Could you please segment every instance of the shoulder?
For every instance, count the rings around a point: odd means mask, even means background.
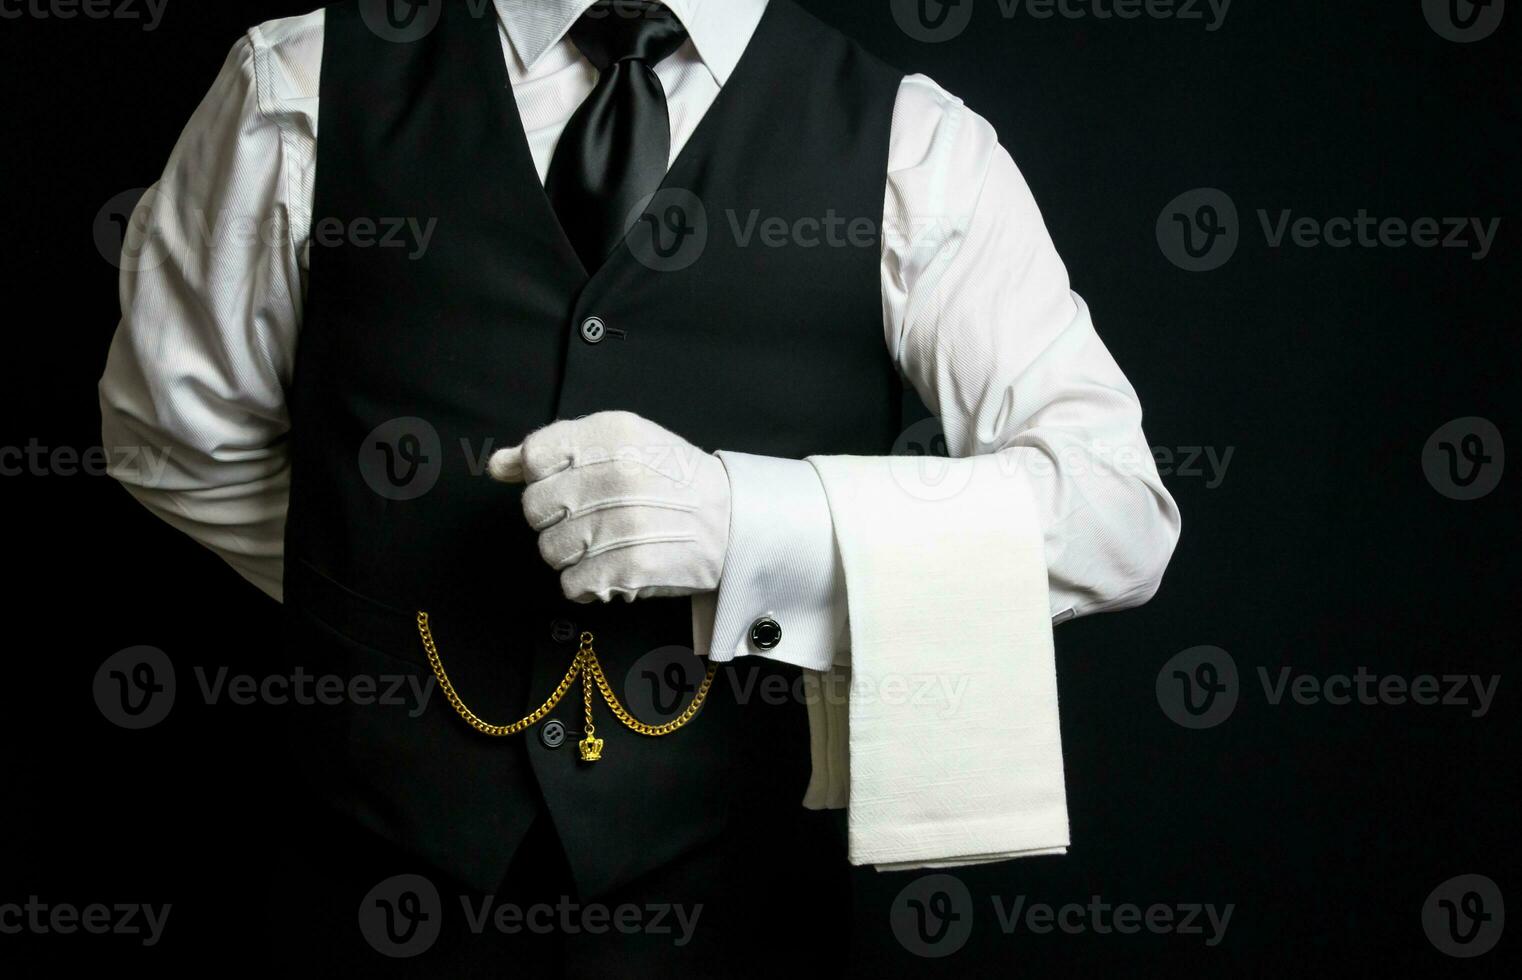
[[[241,59],[257,88],[260,108],[274,116],[298,114],[306,107],[315,108],[319,90],[326,19],[326,9],[318,9],[305,14],[266,21],[249,29],[234,47],[231,57]]]
[[[904,77],[899,87],[894,113],[889,172],[905,172],[928,167],[943,169],[953,166],[961,173],[980,172],[986,168],[998,149],[999,141],[993,126],[956,96],[924,74],[912,74]]]

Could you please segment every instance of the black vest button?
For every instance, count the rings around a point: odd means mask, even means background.
[[[551,719],[543,723],[540,728],[539,735],[541,743],[547,748],[556,749],[564,743],[566,736],[566,728],[563,722],[556,719]]]
[[[751,642],[760,650],[771,650],[779,645],[782,634],[781,626],[773,619],[769,617],[763,617],[756,620],[751,626],[750,635]]]
[[[576,637],[576,625],[572,622],[564,618],[554,620],[551,625],[551,636],[554,641],[560,643],[567,643]]]
[[[594,316],[584,320],[580,329],[581,336],[588,344],[596,344],[601,342],[606,335],[607,330],[603,320]]]

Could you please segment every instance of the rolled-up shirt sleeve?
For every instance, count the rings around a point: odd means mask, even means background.
[[[159,181],[145,194],[128,223],[120,278],[122,314],[99,386],[103,443],[112,461],[110,473],[153,513],[217,553],[242,575],[274,598],[281,596],[283,531],[289,483],[285,397],[300,320],[304,241],[310,219],[291,203],[290,189],[310,182],[311,160],[282,131],[290,123],[268,65],[269,50],[255,29],[238,42],[177,143]],[[131,463],[141,458],[158,461],[152,469]]]

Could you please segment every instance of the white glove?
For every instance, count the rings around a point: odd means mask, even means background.
[[[505,483],[527,483],[522,502],[529,525],[539,532],[539,551],[551,567],[561,571],[562,590],[568,599],[584,603],[620,595],[626,599],[689,595],[716,590],[725,563],[730,516],[730,489],[727,473],[720,459],[636,414],[611,411],[551,424],[530,434],[520,446],[498,451],[489,460],[490,476]]]

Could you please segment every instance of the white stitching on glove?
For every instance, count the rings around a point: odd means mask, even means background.
[[[728,543],[731,487],[722,460],[633,412],[611,411],[551,424],[530,434],[521,445],[498,451],[489,460],[489,475],[504,483],[526,483],[522,504],[529,525],[539,533],[539,550],[546,563],[559,571],[565,597],[581,604],[621,596],[627,601],[658,596],[681,596],[714,591],[718,587]]]

